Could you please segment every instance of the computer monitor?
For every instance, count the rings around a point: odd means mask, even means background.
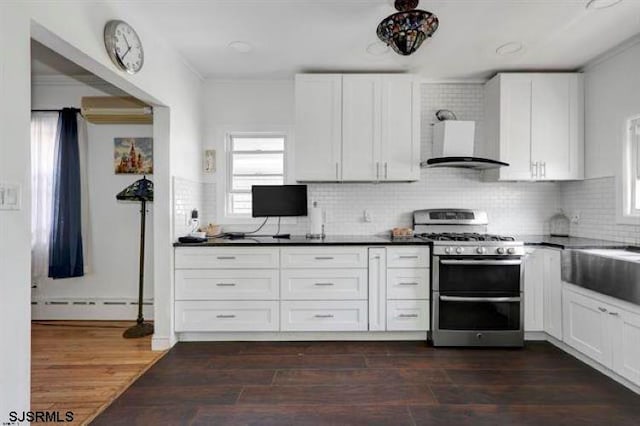
[[[307,216],[307,185],[260,185],[258,186],[252,186],[252,217],[273,217],[296,216]]]

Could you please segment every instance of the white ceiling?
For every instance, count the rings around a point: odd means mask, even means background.
[[[391,51],[380,57],[366,53],[366,47],[377,40],[375,30],[380,20],[394,12],[391,0],[164,0],[139,0],[127,3],[127,9],[142,23],[159,31],[162,37],[180,51],[185,58],[202,76],[210,78],[286,78],[300,71],[412,71],[434,80],[485,79],[497,70],[524,69],[574,69],[640,32],[640,0],[624,0],[617,6],[601,10],[585,9],[586,0],[422,0],[419,7],[435,13],[440,20],[440,28],[431,40],[425,43],[416,54],[403,58]],[[508,58],[495,54],[496,47],[512,41],[524,43],[525,50]],[[254,51],[243,55],[228,48],[231,41],[244,41],[254,45]]]

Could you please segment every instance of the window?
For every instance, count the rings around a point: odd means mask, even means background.
[[[625,147],[625,151],[623,173],[623,216],[636,218],[640,218],[640,116],[632,119],[628,120],[627,135]]]
[[[285,181],[285,136],[281,134],[261,134],[233,134],[228,137],[227,170],[228,177],[226,190],[227,194],[226,211],[228,216],[251,217],[251,186],[256,185],[282,185]]]

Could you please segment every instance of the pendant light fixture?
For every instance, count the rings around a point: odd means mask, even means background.
[[[383,42],[390,46],[397,53],[404,56],[410,55],[416,51],[427,37],[431,37],[438,28],[439,22],[438,18],[430,12],[416,9],[420,0],[395,0],[394,4],[398,12],[385,18],[377,27],[377,35]]]

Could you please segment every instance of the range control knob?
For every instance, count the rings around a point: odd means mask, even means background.
[[[499,247],[498,249],[497,247],[497,253],[501,255],[505,254],[505,249],[503,247]]]
[[[450,247],[446,247],[444,250],[445,253],[447,254],[451,254],[452,250],[452,248]]]
[[[456,253],[458,254],[462,254],[464,251],[463,247],[457,247],[456,249]]]
[[[516,250],[515,248],[511,247],[507,249],[508,254],[515,254]]]
[[[476,250],[476,251],[478,254],[482,254],[486,253],[486,248],[484,247],[478,247]]]

